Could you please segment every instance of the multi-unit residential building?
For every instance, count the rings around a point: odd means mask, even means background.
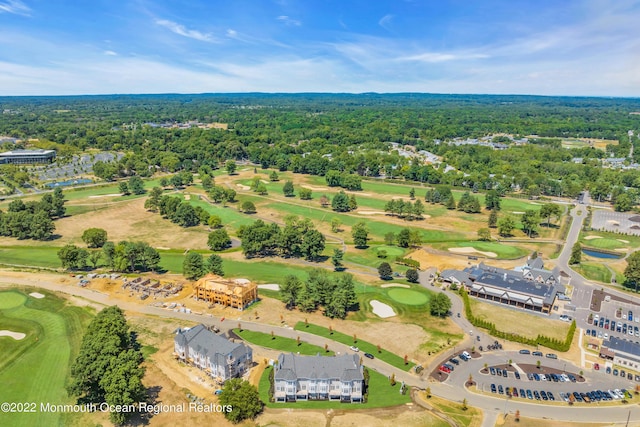
[[[251,368],[253,362],[252,349],[242,343],[234,343],[211,331],[205,325],[201,324],[192,328],[179,329],[174,339],[174,354],[176,358],[199,368],[218,381],[223,382],[231,378],[240,377]]]
[[[357,354],[332,357],[322,356],[302,356],[291,354],[280,354],[278,361],[274,366],[274,398],[276,402],[288,402],[302,400],[327,400],[347,402],[363,402],[364,380],[363,369]]]
[[[194,286],[195,296],[196,299],[218,304],[243,310],[252,303],[258,300],[258,289],[256,284],[245,279],[237,279],[233,280],[225,279],[216,275],[210,274],[197,281]]]

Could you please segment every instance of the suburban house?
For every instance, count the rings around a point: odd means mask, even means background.
[[[45,150],[41,149],[33,150],[20,150],[16,150],[0,153],[0,164],[4,163],[17,164],[49,163],[54,162],[56,155],[56,150]]]
[[[278,361],[274,366],[274,398],[276,402],[289,402],[313,400],[326,400],[346,402],[363,402],[364,382],[363,368],[356,354],[331,357],[323,356],[302,356],[291,354],[280,354]]]
[[[608,341],[603,342],[600,352],[600,357],[611,360],[616,364],[621,366],[630,368],[637,371],[640,370],[640,344],[611,336]]]
[[[526,265],[517,269],[509,270],[490,266],[483,263],[463,270],[444,270],[439,277],[443,281],[464,286],[469,295],[515,307],[545,313],[550,313],[555,302],[558,293],[562,293],[564,289],[560,282],[560,276],[558,268],[551,271],[544,269],[542,259],[529,259]]]
[[[207,302],[220,304],[227,307],[231,307],[243,310],[252,303],[258,300],[258,289],[256,284],[245,279],[236,279],[232,280],[223,278],[213,274],[209,274],[197,281],[194,287],[196,300],[202,300]]]
[[[253,362],[252,349],[242,343],[234,343],[211,331],[205,325],[201,324],[192,328],[178,329],[174,341],[174,354],[176,358],[199,368],[218,381],[222,382],[235,377],[240,377],[251,368]]]

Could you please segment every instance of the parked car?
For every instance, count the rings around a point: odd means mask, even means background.
[[[533,399],[533,395],[531,390],[527,388],[526,393],[528,399]]]
[[[630,309],[628,312],[628,321],[633,321],[634,318],[633,313]]]
[[[594,363],[593,365],[593,369],[595,370],[599,370],[600,368],[599,363]]]
[[[536,390],[534,390],[533,394],[536,400],[540,400],[541,398],[540,393]]]
[[[355,346],[350,346],[350,349],[355,352],[359,352],[359,348]]]
[[[502,385],[498,385],[498,393],[500,394],[504,394],[504,390]]]
[[[491,384],[490,388],[492,393],[496,393],[497,389],[496,390],[496,386],[495,384]]]
[[[535,356],[542,357],[543,355],[544,354],[540,351],[536,351],[532,352],[532,355]]]
[[[552,359],[556,359],[558,358],[556,354],[550,353],[546,354],[546,357]],[[595,333],[595,330],[594,331]]]
[[[496,369],[493,367],[491,367],[489,368],[491,375],[495,375],[496,373]]]
[[[526,349],[522,349],[518,352],[521,354],[528,355],[530,354],[530,351]]]
[[[540,390],[540,395],[543,401],[544,400],[548,400],[548,398],[546,393],[543,389],[541,392]]]
[[[452,358],[450,358],[449,361],[450,362],[456,365],[460,365],[458,364],[460,363],[458,359]]]
[[[614,376],[618,376],[619,372],[620,371],[616,368],[613,369],[613,374]]]
[[[547,391],[547,395],[549,400],[551,401],[555,401],[555,398],[553,393],[549,391]]]
[[[518,371],[514,371],[514,375],[517,380],[520,380],[520,375]]]
[[[571,382],[575,383],[577,381],[575,376],[572,374],[568,374],[568,377]]]
[[[610,367],[606,367],[606,374],[611,374],[612,372],[612,368]]]
[[[364,353],[364,356],[370,359],[374,359],[374,356],[370,353]]]

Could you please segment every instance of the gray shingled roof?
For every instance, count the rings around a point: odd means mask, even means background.
[[[541,269],[544,267],[544,263],[542,259],[538,257],[538,258],[533,259],[529,259],[527,262],[527,266],[533,269]]]
[[[280,379],[290,381],[294,381],[298,379],[339,379],[343,381],[363,380],[364,379],[361,367],[359,363],[359,358],[357,354],[331,357],[316,355],[318,356],[301,356],[291,353],[287,354],[281,354],[278,358],[278,365],[274,375],[275,380]]]
[[[519,293],[529,295],[545,298],[553,292],[555,292],[555,287],[541,284],[520,278],[514,275],[504,274],[500,275],[498,274],[486,272],[476,279],[476,283],[480,283],[499,288],[512,290]]]
[[[224,360],[225,356],[232,355],[236,358],[250,351],[244,343],[233,343],[221,336],[216,334],[209,330],[202,324],[187,330],[179,330],[174,338],[176,343],[183,347],[191,347],[204,356],[216,361]],[[224,359],[218,359],[221,355]]]
[[[621,352],[635,356],[640,358],[640,345],[633,342],[620,339],[612,336],[609,340],[607,347],[612,350],[616,352]]]

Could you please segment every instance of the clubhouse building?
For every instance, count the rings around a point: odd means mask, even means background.
[[[544,269],[542,260],[537,258],[528,260],[527,265],[514,270],[510,270],[489,266],[483,263],[463,270],[444,270],[441,274],[440,279],[445,282],[454,283],[464,287],[470,295],[476,297],[523,309],[550,314],[558,293],[564,292],[564,288],[560,283],[560,277],[558,268],[551,271]]]
[[[39,149],[37,150],[14,150],[0,153],[0,164],[25,164],[46,163],[50,163],[54,161],[56,156],[55,150],[47,150]]]
[[[608,341],[603,342],[600,352],[600,357],[605,359],[612,360],[614,364],[632,369],[636,371],[640,371],[640,344],[611,336]]]
[[[324,400],[346,402],[351,403],[363,401],[364,385],[363,367],[360,363],[358,354],[347,354],[333,357],[321,356],[302,356],[291,354],[279,354],[278,363],[274,365],[274,398],[276,402],[289,402],[315,400]]]
[[[234,377],[240,377],[251,368],[253,362],[252,349],[244,344],[232,342],[208,329],[205,325],[201,324],[192,328],[178,329],[174,339],[174,356],[179,360],[197,367],[219,382],[223,382]]]

